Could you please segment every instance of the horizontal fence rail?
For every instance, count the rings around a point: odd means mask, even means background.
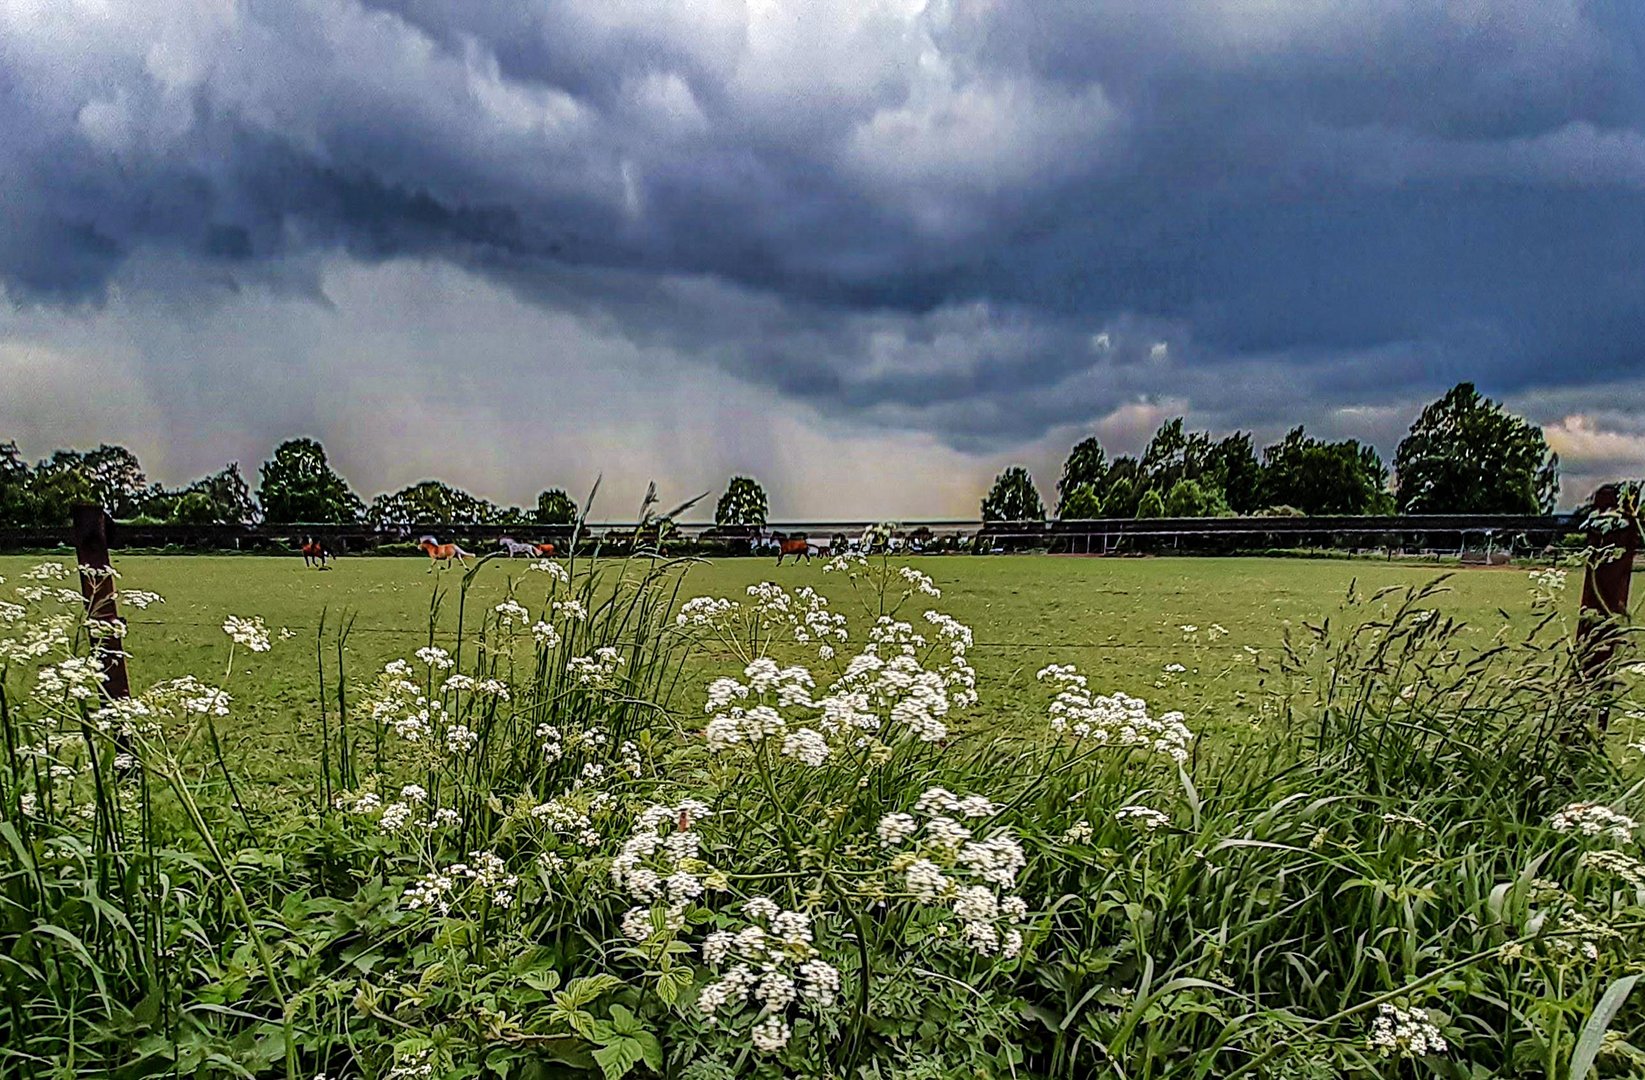
[[[902,522],[894,526],[895,547],[916,550],[1008,551],[1042,549],[1065,554],[1114,554],[1180,551],[1223,553],[1272,549],[1308,549],[1532,553],[1559,543],[1580,526],[1572,514],[1540,515],[1447,515],[1081,519],[1021,522],[991,522],[958,519]],[[423,534],[454,540],[482,555],[496,548],[500,538],[553,543],[563,550],[573,537],[570,525],[416,524],[385,526],[320,524],[180,525],[115,523],[110,543],[118,548],[241,551],[294,550],[305,538],[314,538],[343,553],[410,551]],[[857,540],[882,523],[855,521],[770,522],[764,529],[685,522],[672,525],[664,538],[669,546],[728,554],[761,553],[759,540],[774,533],[810,541],[819,551]],[[655,544],[656,526],[624,522],[590,522],[581,527],[580,551],[598,544],[617,551],[635,542]],[[0,528],[0,550],[38,550],[72,543],[67,525],[59,528]]]

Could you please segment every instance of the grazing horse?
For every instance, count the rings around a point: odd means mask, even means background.
[[[511,558],[518,556],[535,557],[538,553],[538,546],[531,543],[521,542],[507,537],[503,537],[498,540],[499,547]]]
[[[305,562],[305,566],[316,566],[320,569],[327,569],[326,561],[335,559],[335,554],[322,539],[309,537],[299,546]]]
[[[811,560],[814,549],[807,538],[790,538],[778,533],[773,533],[771,538],[775,541],[777,548],[777,565],[782,565],[784,558],[789,555],[794,555],[797,563],[802,555],[809,564]]]
[[[461,565],[466,566],[466,559],[475,557],[455,543],[440,544],[434,536],[422,536],[417,544],[430,558],[429,573],[435,569],[435,564],[443,561],[445,568],[449,568],[452,559],[456,559]]]

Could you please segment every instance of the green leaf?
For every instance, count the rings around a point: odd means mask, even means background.
[[[611,1029],[618,1035],[632,1037],[644,1031],[644,1027],[636,1016],[628,1009],[620,1004],[613,1004],[610,1008]]]
[[[556,1002],[564,1002],[566,1008],[578,1008],[590,1004],[610,990],[622,985],[622,980],[607,973],[573,979],[566,987],[565,991],[556,995]]]
[[[659,1040],[649,1032],[642,1032],[635,1036],[635,1041],[639,1044],[644,1062],[653,1072],[662,1073],[664,1066],[663,1051]]]
[[[643,1054],[639,1041],[631,1038],[623,1038],[594,1052],[594,1059],[601,1069],[606,1080],[618,1080],[632,1070],[633,1066],[642,1060]]]
[[[561,981],[559,974],[553,971],[545,971],[543,972],[528,972],[520,976],[520,981],[527,986],[545,993],[552,993],[559,988]]]
[[[1568,1073],[1569,1080],[1586,1080],[1592,1069],[1610,1024],[1620,1010],[1640,976],[1631,975],[1616,980],[1607,989],[1597,1004],[1592,1015],[1584,1026],[1574,1049]]]
[[[665,1005],[672,1007],[677,1004],[692,981],[689,971],[682,968],[661,972],[657,978],[656,991],[659,998]]]

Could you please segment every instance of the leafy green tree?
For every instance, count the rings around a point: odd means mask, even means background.
[[[140,512],[146,493],[146,478],[136,456],[123,446],[102,444],[94,450],[83,453],[72,450],[58,450],[43,465],[48,470],[73,471],[83,477],[90,491],[92,501],[101,506],[114,518],[128,518]]]
[[[391,494],[379,495],[367,509],[366,518],[373,526],[396,525],[461,525],[486,523],[494,519],[498,511],[494,504],[439,481],[430,480],[418,483]]]
[[[719,500],[715,510],[715,524],[722,526],[748,526],[763,527],[767,521],[768,505],[766,493],[758,482],[752,478],[734,475],[730,481],[727,489]]]
[[[32,471],[15,442],[0,443],[0,526],[21,527],[34,524],[34,506],[31,489]]]
[[[535,523],[542,525],[570,525],[576,522],[578,515],[578,507],[565,490],[558,488],[551,488],[540,493],[537,500],[534,516]]]
[[[1397,449],[1395,460],[1400,511],[1407,513],[1485,513],[1530,514],[1552,512],[1559,492],[1558,457],[1549,450],[1540,427],[1507,412],[1500,404],[1481,395],[1472,383],[1463,382],[1425,408]]]
[[[1028,470],[1021,466],[1010,466],[998,476],[992,489],[982,503],[981,514],[984,521],[1036,521],[1045,519],[1045,509]]]
[[[1189,474],[1192,458],[1191,451],[1198,447],[1185,430],[1184,418],[1176,417],[1162,423],[1152,438],[1142,457],[1142,468],[1147,477],[1150,488],[1163,492],[1168,490],[1180,479]]]
[[[1106,454],[1100,442],[1094,435],[1082,440],[1072,448],[1066,460],[1057,487],[1059,497],[1057,512],[1058,517],[1093,517],[1097,515],[1071,512],[1070,505],[1076,493],[1082,489],[1089,489],[1081,506],[1088,508],[1093,504],[1099,508],[1108,466]]]
[[[37,463],[29,479],[30,524],[42,526],[58,526],[70,523],[72,505],[84,503],[96,503],[100,501],[88,475],[81,467],[81,454],[71,450],[57,450],[52,456]]]
[[[330,467],[324,449],[318,441],[306,437],[282,442],[262,467],[258,495],[266,521],[282,523],[353,523],[361,520],[366,507],[343,478]]]
[[[1229,509],[1238,514],[1250,514],[1260,506],[1260,492],[1262,468],[1255,451],[1251,434],[1247,432],[1236,432],[1210,447],[1201,481],[1211,480],[1221,489]]]
[[[1264,449],[1260,495],[1263,506],[1292,506],[1308,515],[1358,515],[1388,513],[1392,508],[1387,488],[1388,472],[1375,450],[1354,440],[1327,442],[1309,437],[1300,425],[1279,442]]]
[[[1135,517],[1140,519],[1149,518],[1159,518],[1165,516],[1165,507],[1163,499],[1158,490],[1150,489],[1145,492],[1137,503]]]
[[[177,523],[210,524],[239,524],[252,522],[256,518],[257,508],[249,487],[235,462],[228,465],[222,470],[196,481],[180,492],[170,508],[168,519]]]
[[[1103,499],[1095,484],[1087,483],[1078,486],[1064,495],[1059,510],[1058,517],[1063,520],[1083,520],[1103,517]]]
[[[1139,460],[1126,454],[1113,460],[1105,478],[1107,489],[1103,494],[1101,518],[1130,518],[1136,516],[1139,501],[1147,491],[1147,479]]]
[[[1214,517],[1227,515],[1231,512],[1222,490],[1213,483],[1184,478],[1176,482],[1163,498],[1163,517]]]

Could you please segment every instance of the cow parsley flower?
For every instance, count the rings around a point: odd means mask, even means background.
[[[788,734],[784,741],[781,752],[783,756],[794,757],[811,767],[821,767],[829,758],[829,746],[823,736],[811,728],[803,727]]]
[[[541,559],[531,562],[527,567],[527,571],[545,573],[553,580],[563,583],[569,583],[569,575],[565,568],[552,560],[546,559]]]
[[[1591,837],[1605,837],[1617,843],[1627,843],[1638,824],[1632,819],[1598,803],[1586,802],[1576,802],[1565,807],[1550,817],[1549,824],[1555,831]]]
[[[268,630],[261,616],[248,619],[230,615],[225,620],[221,627],[234,643],[244,646],[254,652],[265,652],[271,649]]]
[[[448,670],[455,666],[449,654],[445,649],[434,646],[427,646],[417,650],[414,656],[432,669]]]
[[[508,599],[496,605],[494,610],[498,618],[498,624],[506,629],[524,628],[529,625],[530,617],[528,610],[522,605],[513,599]]]
[[[1441,1032],[1422,1010],[1401,1008],[1383,1003],[1379,1008],[1379,1015],[1373,1020],[1368,1038],[1368,1046],[1384,1057],[1418,1058],[1447,1052],[1448,1045]]]
[[[1130,823],[1144,832],[1151,832],[1169,825],[1170,819],[1167,813],[1143,805],[1126,805],[1116,810],[1115,817],[1117,821]]]

